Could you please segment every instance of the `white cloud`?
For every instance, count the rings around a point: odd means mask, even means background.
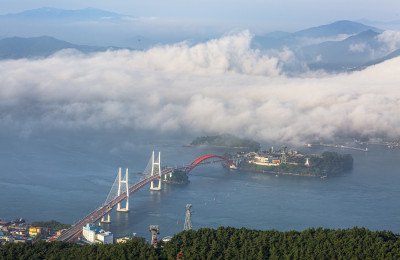
[[[356,44],[352,44],[349,46],[349,50],[352,52],[364,52],[367,48],[368,47],[366,43],[358,43]]]
[[[353,34],[339,34],[334,36],[326,37],[315,38],[309,37],[300,37],[300,46],[305,46],[323,43],[324,42],[337,42],[342,41],[349,37],[355,35]]]
[[[88,129],[94,131],[125,128],[152,129],[167,132],[181,131],[195,134],[228,132],[267,141],[277,141],[297,143],[354,136],[398,138],[400,130],[400,118],[397,113],[400,105],[399,75],[397,69],[400,65],[400,58],[351,74],[304,76],[300,78],[289,78],[281,74],[279,64],[285,60],[290,60],[291,54],[286,52],[279,57],[269,57],[249,48],[251,36],[246,31],[237,35],[227,36],[194,46],[183,44],[157,47],[143,52],[123,50],[86,55],[66,50],[44,60],[12,60],[0,62],[0,124],[3,129],[16,129],[25,135],[44,129]]]
[[[390,51],[394,51],[400,48],[400,31],[395,31],[387,30],[389,31],[385,31],[377,36],[377,37],[380,42],[382,42],[386,43],[389,50]]]
[[[158,19],[157,17],[137,17],[125,16],[121,18],[123,20],[136,22],[138,21],[143,22],[150,21],[154,21]]]

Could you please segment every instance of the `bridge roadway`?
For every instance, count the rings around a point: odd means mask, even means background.
[[[88,223],[94,223],[98,221],[105,215],[109,213],[119,203],[123,200],[127,198],[127,193],[125,192],[120,195],[114,198],[114,199],[98,208],[72,226],[72,227],[65,231],[58,237],[54,239],[50,239],[50,241],[65,241],[69,242],[78,236],[82,232],[82,228]],[[161,173],[161,177],[158,175],[148,177],[131,186],[129,189],[129,193],[130,195],[134,193],[153,181],[160,179],[163,175],[171,173],[176,168],[170,168],[164,169]]]
[[[119,203],[123,200],[127,198],[127,193],[125,192],[103,205],[92,212],[87,216],[79,221],[74,225],[70,228],[62,233],[59,237],[55,238],[49,239],[49,241],[65,241],[70,242],[80,234],[82,233],[82,228],[88,223],[94,223],[100,220],[104,216],[110,212]],[[159,179],[163,176],[167,174],[171,173],[175,170],[180,169],[185,169],[187,174],[194,168],[200,164],[205,164],[204,160],[212,158],[216,158],[228,161],[230,165],[234,164],[232,161],[224,157],[215,155],[207,155],[199,158],[192,162],[191,164],[178,167],[163,169],[160,176],[158,175],[150,176],[144,179],[133,185],[129,189],[129,193],[130,195],[134,193],[151,182]],[[219,162],[222,160],[212,161],[215,162]]]

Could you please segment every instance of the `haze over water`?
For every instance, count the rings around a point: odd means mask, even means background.
[[[193,205],[192,223],[194,228],[227,226],[253,228],[251,229],[303,230],[310,227],[341,228],[350,228],[356,226],[363,226],[372,230],[390,230],[400,233],[400,209],[398,204],[400,175],[399,149],[390,149],[370,144],[368,153],[346,150],[332,150],[342,153],[351,153],[354,158],[354,170],[343,177],[329,178],[325,179],[289,176],[274,177],[274,175],[227,170],[218,165],[197,167],[190,174],[190,183],[186,185],[163,185],[162,192],[150,191],[148,186],[133,195],[130,200],[131,211],[127,214],[113,212],[111,216],[113,223],[108,228],[118,237],[135,233],[139,236],[148,237],[148,226],[155,224],[160,225],[162,237],[180,232],[183,228],[186,210],[185,205],[189,203]],[[93,136],[41,137],[25,139],[10,136],[0,149],[0,163],[4,176],[1,180],[0,196],[2,203],[0,216],[9,220],[22,217],[30,221],[55,219],[65,223],[74,223],[85,216],[104,202],[118,171],[118,167],[129,168],[131,184],[140,179],[140,175],[134,173],[143,171],[153,150],[162,151],[162,165],[175,166],[189,163],[201,155],[210,154],[222,154],[227,150],[221,149],[197,148],[182,147],[190,139],[170,139],[146,137],[142,134],[131,134],[128,138],[122,137],[105,138],[105,135],[98,134]],[[308,149],[302,146],[299,151],[307,153],[320,153],[327,149],[318,148]]]

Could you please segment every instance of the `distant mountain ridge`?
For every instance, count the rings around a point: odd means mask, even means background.
[[[291,48],[296,48],[302,45],[304,41],[304,38],[314,39],[334,37],[342,35],[355,35],[365,31],[370,30],[380,33],[384,30],[375,27],[369,26],[356,22],[341,20],[333,23],[310,28],[298,31],[293,33],[279,32],[274,32],[264,35],[255,35],[253,43],[253,47],[264,50],[269,49],[280,49],[285,46]]]
[[[0,18],[28,19],[41,20],[86,20],[109,19],[120,19],[127,16],[116,13],[94,8],[87,8],[83,9],[71,10],[55,8],[47,7],[40,8],[16,13],[1,15],[0,14]]]
[[[362,65],[371,60],[371,58],[377,51],[383,47],[383,43],[378,41],[377,37],[379,33],[372,30],[368,30],[355,35],[351,36],[341,41],[329,41],[318,44],[306,46],[302,48],[298,51],[298,55],[306,62],[311,69],[323,69],[331,71],[339,71],[351,69]]]
[[[59,40],[52,37],[46,36],[42,36],[40,37],[33,37],[29,38],[17,37],[6,38],[0,40],[0,59],[11,59],[30,58],[34,58],[47,57],[53,54],[58,51],[65,49],[75,49],[84,53],[105,51],[110,48],[115,49],[119,49],[116,47],[103,47],[82,45],[78,45],[70,43],[66,41]]]
[[[328,37],[342,34],[347,35],[356,34],[360,33],[364,31],[371,30],[379,33],[383,32],[383,30],[356,22],[345,20],[341,20],[330,24],[314,27],[296,32],[294,34],[295,36],[310,37]]]
[[[386,61],[392,59],[399,57],[400,57],[400,49],[398,49],[394,51],[383,57],[373,60],[370,61],[352,70],[361,70],[367,68],[367,67],[376,65]]]
[[[78,50],[84,53],[99,52],[109,49],[123,49],[119,47],[102,47],[105,46],[130,46],[130,49],[143,50],[150,48],[158,44],[171,44],[188,39],[176,38],[165,38],[161,40],[158,34],[151,36],[133,32],[131,22],[136,23],[136,18],[108,11],[92,8],[72,10],[44,7],[37,9],[29,10],[17,13],[0,15],[0,35],[7,38],[0,40],[0,59],[40,58],[49,56],[58,51],[69,48]],[[309,70],[322,70],[334,72],[352,71],[356,68],[362,68],[397,56],[397,52],[389,53],[389,48],[377,36],[384,30],[357,22],[343,20],[327,24],[313,27],[291,33],[281,31],[277,31],[261,35],[255,35],[251,43],[251,48],[259,50],[263,53],[275,57],[282,51],[289,50],[293,58],[291,62],[282,62],[282,70],[289,75],[294,75]],[[206,41],[197,39],[193,44]],[[49,35],[38,37],[31,37],[37,35]],[[82,43],[76,45],[70,42]]]

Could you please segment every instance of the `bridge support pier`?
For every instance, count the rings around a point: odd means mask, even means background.
[[[121,208],[121,203],[118,203],[117,207],[117,211],[120,212],[128,212],[129,210],[129,192],[128,175],[128,168],[126,169],[126,173],[124,179],[122,179],[121,172],[121,168],[119,168],[119,174],[118,176],[119,180],[118,187],[118,191],[117,195],[120,196],[121,194],[121,184],[125,184],[125,190],[127,194],[125,208]]]
[[[111,223],[110,216],[109,212],[107,215],[107,219],[105,219],[105,216],[103,216],[100,222],[102,223],[109,224]]]
[[[152,161],[151,176],[157,175],[156,174],[160,176],[160,179],[158,180],[158,184],[156,187],[153,180],[151,183],[150,190],[157,190],[157,191],[161,190],[162,186],[161,185],[161,162],[160,164],[161,158],[161,152],[159,152],[158,158],[156,162],[155,163],[154,152],[153,150],[152,157]]]
[[[172,176],[172,172],[168,174],[165,174],[164,176],[164,180],[167,180],[167,175],[170,179]]]

